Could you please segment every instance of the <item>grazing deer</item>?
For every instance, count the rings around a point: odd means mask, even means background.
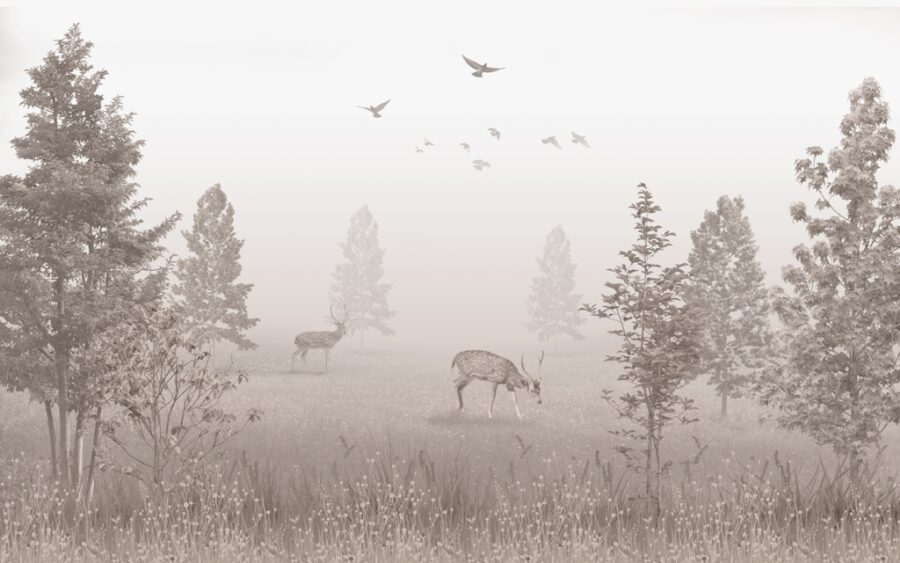
[[[454,381],[454,385],[457,389],[459,410],[463,410],[463,403],[462,390],[475,379],[486,381],[492,384],[492,396],[487,416],[492,419],[492,411],[498,387],[503,384],[511,394],[518,418],[522,419],[515,391],[516,388],[525,388],[535,397],[538,404],[542,403],[540,380],[531,376],[527,371],[524,364],[524,354],[520,360],[523,376],[511,361],[490,352],[481,350],[469,350],[458,353],[454,358],[451,365],[451,374],[456,369],[458,375]],[[539,357],[539,377],[544,355],[542,351]]]
[[[305,364],[307,352],[312,349],[323,349],[325,356],[325,371],[327,371],[329,355],[330,351],[346,333],[346,324],[349,318],[349,311],[345,306],[343,318],[339,320],[334,316],[333,307],[330,307],[330,314],[331,318],[337,329],[333,331],[319,331],[305,332],[297,335],[294,342],[297,348],[292,357],[292,366],[291,370],[294,371],[295,361],[298,353]]]

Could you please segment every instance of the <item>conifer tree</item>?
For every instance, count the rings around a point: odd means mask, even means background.
[[[396,313],[389,309],[387,300],[390,284],[382,282],[384,250],[380,248],[378,237],[378,224],[367,206],[363,206],[352,216],[346,242],[341,243],[342,252],[347,261],[337,266],[333,275],[334,281],[331,290],[331,303],[338,307],[346,307],[350,315],[347,327],[351,333],[359,332],[362,345],[365,331],[372,329],[384,335],[394,334],[393,330],[386,324]]]
[[[688,287],[687,297],[695,313],[701,316],[703,327],[703,354],[704,366],[709,374],[709,382],[721,397],[721,418],[727,417],[727,402],[729,397],[738,397],[750,382],[752,370],[762,367],[760,362],[770,339],[768,316],[769,311],[767,290],[764,285],[764,273],[756,258],[757,248],[749,221],[744,212],[744,203],[741,197],[732,198],[724,195],[718,199],[715,211],[707,211],[699,228],[691,233],[693,247],[688,259],[691,283]]]
[[[528,301],[528,312],[531,318],[526,327],[537,334],[539,341],[544,342],[553,339],[555,346],[560,335],[565,335],[577,340],[584,338],[577,328],[586,321],[577,312],[583,296],[574,293],[575,285],[574,275],[576,267],[571,258],[571,244],[561,226],[556,226],[546,237],[543,254],[537,261],[541,274],[533,279],[531,286],[531,294]]]
[[[246,299],[253,285],[236,282],[242,271],[240,260],[243,241],[237,238],[234,229],[234,211],[220,185],[216,183],[206,191],[198,201],[191,231],[182,232],[191,255],[178,262],[178,284],[175,288],[179,311],[184,317],[189,341],[197,345],[213,345],[219,341],[228,341],[245,350],[256,347],[245,335],[246,331],[257,324],[259,319],[248,318]]]

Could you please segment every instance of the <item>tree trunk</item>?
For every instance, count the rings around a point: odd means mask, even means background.
[[[102,410],[99,405],[96,411],[94,425],[91,456],[87,474],[85,500],[86,504],[90,503],[94,492],[95,472],[97,464],[98,451],[101,433],[101,416]]]
[[[54,481],[58,478],[58,465],[57,454],[56,431],[53,416],[52,403],[49,401],[45,401],[44,404],[49,433],[50,447],[50,456],[51,476]]]
[[[727,417],[727,403],[728,397],[727,392],[723,391],[721,393],[721,403],[720,418],[724,421]]]
[[[69,442],[68,419],[68,352],[63,352],[56,361],[57,381],[57,385],[59,394],[58,403],[59,444],[58,453],[59,475],[63,489],[69,489],[70,485],[69,472],[69,459],[68,452]]]
[[[81,490],[81,480],[84,463],[83,455],[84,449],[85,414],[83,408],[79,407],[76,414],[75,430],[72,465],[72,487],[77,492]]]

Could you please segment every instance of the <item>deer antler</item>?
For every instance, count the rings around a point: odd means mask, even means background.
[[[520,361],[520,365],[524,374],[530,379],[533,380],[535,379],[528,373],[526,368],[525,367],[524,360],[525,354],[522,354]]]
[[[538,376],[540,379],[545,353],[542,349],[539,356],[538,365],[539,369],[538,370]]]

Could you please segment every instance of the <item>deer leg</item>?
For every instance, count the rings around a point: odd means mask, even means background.
[[[463,401],[462,392],[465,387],[469,384],[471,380],[462,378],[458,379],[456,384],[458,399],[458,410],[462,410],[464,405]]]
[[[519,409],[518,401],[517,400],[517,396],[515,392],[515,389],[511,389],[510,392],[511,393],[515,408],[516,413],[518,418],[522,421],[523,418]]]
[[[305,365],[306,362],[306,357],[309,349],[305,348],[300,352],[301,356],[301,359]]]
[[[292,354],[292,358],[291,371],[293,372],[295,369],[295,362],[297,355],[301,352],[298,350],[294,350],[296,351]]]
[[[499,384],[495,383],[492,386],[492,396],[489,408],[488,413],[489,418],[492,418],[492,411],[493,407],[496,397],[497,391]]]

